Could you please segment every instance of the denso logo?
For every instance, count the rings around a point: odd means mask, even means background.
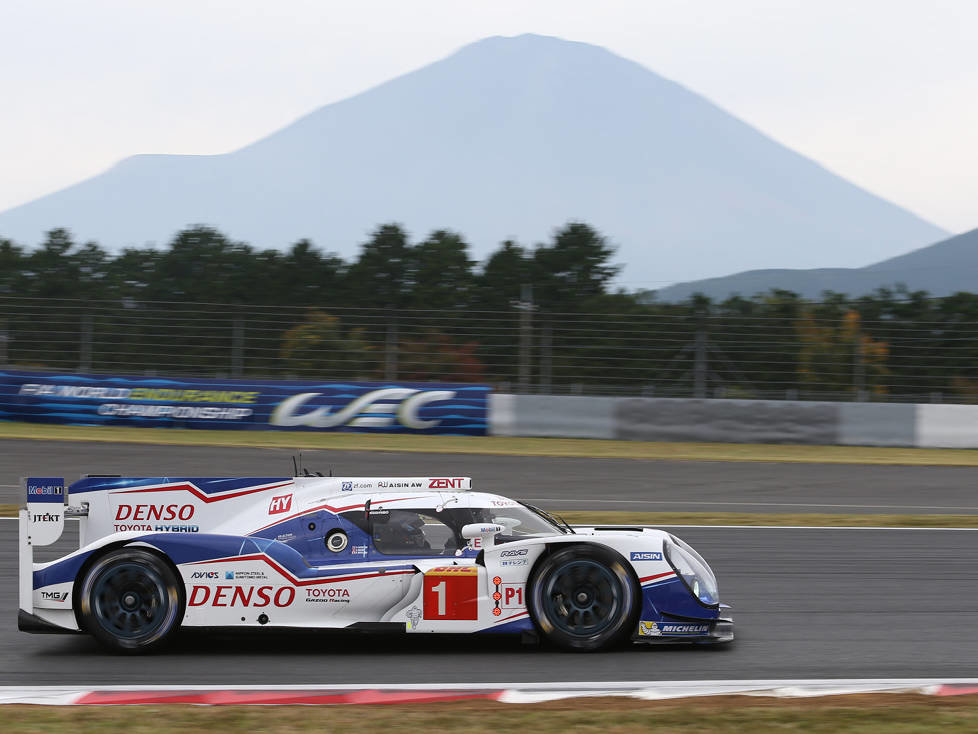
[[[429,489],[453,489],[462,488],[464,484],[464,478],[435,478],[430,480],[429,485]]]
[[[275,408],[269,420],[270,424],[280,426],[307,426],[317,428],[331,428],[345,425],[377,428],[393,425],[395,420],[405,427],[421,430],[437,426],[441,420],[421,420],[419,410],[431,402],[445,401],[455,398],[456,391],[423,391],[411,388],[384,388],[365,393],[351,401],[343,408],[330,413],[331,407],[323,406],[303,414],[296,414],[306,403],[323,394],[318,392],[302,393],[286,398]]]
[[[631,552],[630,557],[630,561],[662,561],[663,557],[661,552],[651,551],[647,551],[643,552]]]
[[[294,587],[250,586],[193,586],[187,605],[194,606],[231,607],[235,606],[254,607],[265,607],[272,605],[279,607],[286,607],[294,603],[296,591]]]
[[[268,514],[281,514],[289,511],[291,507],[293,495],[289,494],[287,495],[272,497],[270,503],[268,510]]]
[[[178,519],[185,521],[191,519],[195,513],[195,506],[190,504],[184,505],[171,504],[163,505],[139,504],[135,505],[120,505],[117,509],[115,520],[146,521],[151,520],[170,521]]]

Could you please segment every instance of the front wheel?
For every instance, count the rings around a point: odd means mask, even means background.
[[[96,560],[84,577],[78,595],[81,627],[107,647],[117,652],[130,653],[145,652],[161,646],[180,624],[184,609],[182,586],[172,568],[155,553],[136,548],[122,548],[110,552]]]
[[[531,616],[547,640],[564,649],[583,651],[595,651],[609,648],[623,641],[635,628],[640,609],[638,592],[634,580],[619,555],[609,549],[592,546],[575,545],[557,551],[543,560],[533,575],[528,602]]]

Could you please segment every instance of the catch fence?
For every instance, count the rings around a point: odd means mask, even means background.
[[[761,317],[657,306],[633,313],[549,313],[518,302],[506,311],[452,311],[349,308],[292,308],[200,303],[74,300],[0,297],[0,366],[30,370],[185,377],[461,382],[488,384],[503,392],[669,397],[978,403],[978,323],[967,321],[913,322],[894,319],[866,321],[816,319],[803,313]]]

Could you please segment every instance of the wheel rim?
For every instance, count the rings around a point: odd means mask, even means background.
[[[600,634],[615,624],[621,603],[621,587],[619,581],[605,565],[591,560],[582,559],[563,564],[551,573],[545,586],[544,593],[547,615],[556,627],[575,637],[592,637]]]
[[[100,625],[118,638],[135,639],[149,636],[156,632],[164,622],[168,608],[168,598],[165,582],[157,570],[138,563],[122,563],[111,567],[98,576],[93,587],[91,598],[94,615]]]

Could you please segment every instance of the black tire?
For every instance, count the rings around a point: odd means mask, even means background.
[[[171,566],[155,553],[137,548],[119,548],[98,558],[88,569],[78,590],[80,624],[83,630],[91,634],[102,644],[115,652],[126,653],[140,653],[158,649],[180,625],[184,611],[184,588]]]
[[[578,651],[596,651],[610,648],[629,638],[637,624],[640,611],[640,595],[636,582],[621,557],[612,550],[596,546],[572,545],[557,550],[542,560],[531,577],[528,604],[531,617],[545,639],[558,647]]]

